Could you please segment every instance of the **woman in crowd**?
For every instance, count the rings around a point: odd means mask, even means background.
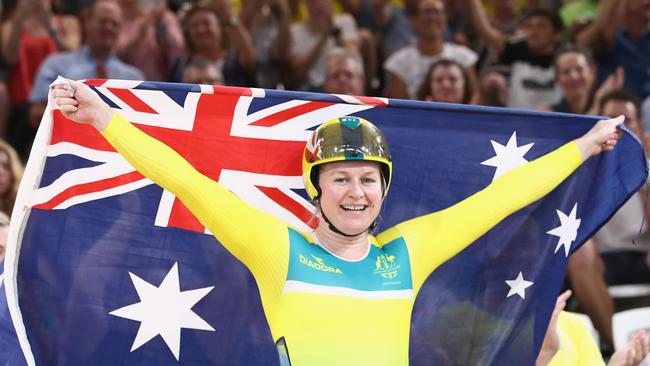
[[[195,4],[182,15],[182,25],[185,36],[188,53],[185,62],[181,62],[179,69],[181,73],[185,64],[194,59],[204,59],[214,62],[221,71],[226,85],[247,86],[256,86],[254,77],[256,60],[255,49],[249,34],[244,26],[234,14],[229,5],[223,5],[219,9],[199,4]],[[179,81],[181,77],[177,77],[175,81]]]
[[[538,109],[549,111],[580,114],[596,114],[596,107],[603,95],[610,91],[621,88],[624,80],[623,70],[621,69],[609,76],[597,90],[596,87],[596,81],[597,77],[595,60],[587,53],[583,50],[573,47],[568,47],[559,51],[555,57],[554,67],[555,69],[555,81],[562,91],[563,97],[558,103],[548,106],[540,106]]]
[[[168,9],[166,0],[119,0],[124,15],[123,22],[117,44],[118,56],[124,61],[140,69],[144,74],[146,80],[159,81],[166,81],[169,77],[174,66],[183,57],[184,47],[183,35],[177,17]]]
[[[470,104],[474,93],[474,89],[473,84],[466,69],[465,69],[458,63],[454,61],[446,59],[441,59],[431,65],[428,76],[424,81],[418,92],[418,99],[437,102],[466,104]]]

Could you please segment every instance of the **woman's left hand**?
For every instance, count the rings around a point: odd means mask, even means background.
[[[599,121],[583,136],[575,140],[580,150],[583,160],[587,160],[591,156],[597,155],[603,151],[609,151],[613,150],[621,136],[621,132],[618,128],[624,121],[625,116],[621,116],[614,118]]]

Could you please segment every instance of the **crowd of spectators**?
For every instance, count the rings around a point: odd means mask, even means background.
[[[643,123],[642,112],[650,109],[650,0],[202,0],[2,0],[0,16],[0,210],[10,214],[21,172],[46,104],[49,84],[59,75],[74,79],[106,78],[216,84],[418,99],[439,102],[525,108],[583,114],[626,114],[629,126],[645,145],[650,112]],[[634,276],[624,281],[650,283],[650,240],[644,232],[636,246],[626,245],[636,234],[625,217],[626,234],[617,229],[600,234],[571,260],[570,271],[576,297],[593,319],[606,347],[612,347],[611,314],[613,310],[605,285],[622,281],[620,268],[635,268]],[[640,194],[627,206],[626,213],[642,221],[648,195]],[[602,278],[597,291],[584,281]]]

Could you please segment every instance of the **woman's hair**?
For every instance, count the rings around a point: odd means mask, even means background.
[[[426,76],[418,90],[417,97],[420,100],[424,100],[433,94],[431,87],[431,80],[433,72],[439,67],[457,67],[461,72],[464,82],[464,86],[463,95],[461,103],[468,104],[473,96],[474,90],[474,86],[472,81],[466,68],[465,68],[456,61],[448,59],[440,59],[432,64],[426,74]]]
[[[24,168],[18,157],[16,151],[8,143],[1,139],[0,140],[0,150],[6,154],[8,158],[9,169],[11,177],[10,178],[10,185],[6,192],[0,195],[0,211],[4,212],[8,215],[10,215],[13,209],[18,189],[23,173]]]
[[[554,72],[557,78],[558,72],[558,62],[561,56],[572,53],[579,54],[585,57],[587,62],[590,67],[595,68],[596,64],[595,60],[591,54],[586,50],[582,48],[578,47],[574,45],[567,45],[557,50],[554,56]]]

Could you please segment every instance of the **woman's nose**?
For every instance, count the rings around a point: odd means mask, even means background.
[[[350,187],[349,192],[348,192],[351,197],[356,198],[362,198],[364,194],[362,187],[360,182],[353,182]]]

